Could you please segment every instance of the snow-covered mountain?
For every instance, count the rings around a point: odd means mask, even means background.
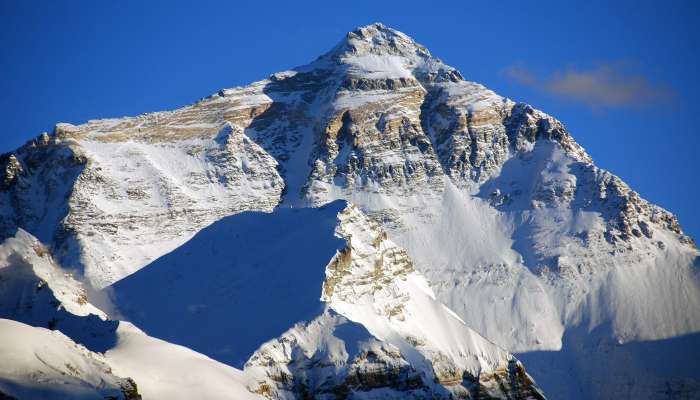
[[[700,398],[700,375],[693,367],[700,354],[700,253],[672,214],[644,200],[616,176],[597,167],[559,121],[525,104],[514,102],[470,81],[404,34],[376,23],[349,33],[335,48],[308,65],[281,72],[242,88],[226,89],[179,110],[89,122],[78,126],[62,124],[0,160],[0,231],[6,248],[29,241],[53,256],[49,276],[41,259],[8,257],[0,273],[13,275],[0,295],[2,316],[41,329],[51,327],[115,365],[120,379],[131,378],[147,398],[163,389],[141,365],[157,365],[137,351],[121,348],[162,339],[162,353],[199,360],[211,369],[211,387],[232,383],[271,398],[449,396],[538,398],[541,394],[524,369],[550,398]],[[88,285],[76,307],[95,303],[113,318],[131,321],[151,336],[96,310],[71,309],[58,294],[63,281],[55,271],[70,271]],[[34,292],[37,282],[48,282],[56,299]],[[13,306],[20,298],[38,305],[41,314]],[[79,334],[93,331],[104,334],[97,346]]]

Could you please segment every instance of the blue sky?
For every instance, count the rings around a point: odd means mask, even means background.
[[[266,77],[271,73],[309,62],[332,47],[349,29],[379,21],[409,34],[465,76],[515,100],[527,102],[560,119],[600,166],[617,174],[648,199],[676,213],[687,233],[700,240],[700,178],[700,117],[698,95],[700,91],[700,27],[700,2],[684,1],[569,2],[448,2],[373,1],[331,2],[149,2],[131,1],[109,2],[45,2],[0,0],[0,119],[0,152],[10,151],[58,122],[80,123],[95,118],[131,115],[183,106],[223,88],[243,85]]]

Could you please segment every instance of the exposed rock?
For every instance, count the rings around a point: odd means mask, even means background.
[[[14,154],[9,154],[4,162],[2,181],[2,185],[1,188],[7,188],[13,184],[16,180],[19,174],[23,173],[23,169],[17,158]]]

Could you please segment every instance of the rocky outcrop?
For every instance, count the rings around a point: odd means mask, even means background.
[[[9,154],[6,158],[4,162],[3,174],[2,179],[2,187],[7,188],[14,183],[18,175],[23,172],[23,169],[17,158],[14,154]]]

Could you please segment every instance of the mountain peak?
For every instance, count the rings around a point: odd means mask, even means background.
[[[328,55],[339,57],[358,56],[370,54],[387,56],[390,55],[410,58],[414,57],[431,58],[430,52],[424,47],[417,43],[409,36],[397,30],[388,27],[381,23],[374,23],[369,25],[359,27],[354,30],[347,33],[345,37]]]
[[[339,65],[347,67],[346,72],[352,76],[374,79],[379,78],[403,78],[414,77],[420,80],[462,80],[461,76],[457,70],[445,64],[440,60],[432,56],[429,50],[404,33],[388,27],[381,23],[375,23],[359,27],[349,33],[330,51],[311,64],[315,68],[334,68]]]

